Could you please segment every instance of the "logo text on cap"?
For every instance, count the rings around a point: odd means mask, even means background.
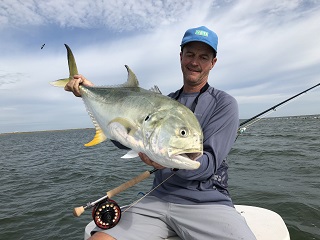
[[[196,30],[195,34],[198,35],[208,37],[208,32],[201,30]]]

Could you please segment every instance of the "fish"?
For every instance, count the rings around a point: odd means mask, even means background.
[[[167,168],[193,170],[199,168],[200,162],[196,160],[203,155],[203,133],[200,125],[194,113],[187,107],[175,100],[167,96],[161,94],[159,88],[156,86],[149,90],[139,87],[139,82],[136,76],[129,67],[125,65],[128,73],[128,77],[125,83],[114,86],[88,86],[80,85],[79,89],[87,111],[92,121],[96,131],[95,135],[91,141],[85,144],[85,146],[93,146],[105,141],[108,139],[116,141],[131,150],[122,158],[131,158],[138,157],[138,153],[142,152],[155,162]],[[53,86],[60,87],[64,87],[78,72],[74,56],[69,46],[65,44],[67,51],[67,55],[69,70],[69,77],[50,82]]]

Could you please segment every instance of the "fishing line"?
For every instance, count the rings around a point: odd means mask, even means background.
[[[152,192],[162,185],[164,183],[174,175],[176,173],[172,173],[170,176],[165,179],[155,187],[148,192],[140,198],[127,207],[123,212],[122,210],[122,213],[126,212],[128,210],[138,203]]]

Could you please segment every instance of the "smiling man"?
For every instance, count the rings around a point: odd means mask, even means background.
[[[200,123],[203,133],[203,155],[195,161],[200,161],[200,167],[195,170],[181,170],[165,168],[154,162],[143,153],[138,154],[146,164],[159,169],[155,174],[152,191],[138,203],[124,213],[119,223],[113,228],[95,233],[90,239],[115,239],[120,240],[163,239],[174,236],[178,236],[184,240],[243,239],[250,240],[255,238],[242,216],[235,210],[228,191],[228,171],[227,156],[235,140],[239,124],[238,107],[236,100],[228,94],[209,85],[208,80],[209,74],[217,61],[217,52],[218,38],[216,34],[208,28],[203,26],[187,30],[183,37],[181,44],[180,60],[183,77],[183,85],[181,89],[168,95],[192,110]],[[66,91],[72,91],[75,95],[79,95],[78,84],[93,84],[78,74],[66,87]]]

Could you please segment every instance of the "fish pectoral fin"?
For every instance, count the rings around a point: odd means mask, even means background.
[[[87,147],[96,145],[106,140],[107,138],[103,132],[100,127],[96,127],[96,133],[93,139],[88,143],[87,143],[83,145]]]
[[[133,150],[131,150],[128,152],[123,156],[120,158],[127,158],[125,159],[130,158],[135,158],[139,156],[137,152]]]
[[[118,123],[120,124],[125,128],[128,135],[133,136],[134,134],[137,130],[137,128],[128,120],[124,118],[118,117],[116,118],[111,121],[110,121],[109,125],[113,123]]]

